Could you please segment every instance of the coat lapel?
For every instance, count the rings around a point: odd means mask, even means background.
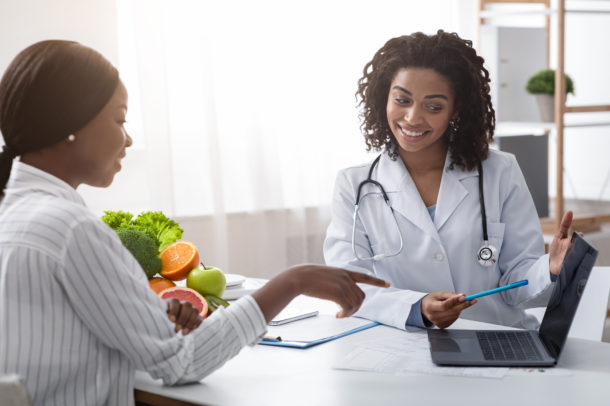
[[[378,175],[377,177],[384,186],[389,197],[394,211],[403,216],[409,221],[424,232],[440,243],[440,239],[427,209],[419,193],[415,184],[399,156],[393,162],[386,153],[384,153],[379,163]]]
[[[465,171],[456,166],[454,169],[448,169],[452,158],[447,154],[445,165],[438,197],[434,222],[436,230],[440,230],[442,227],[451,216],[463,200],[469,193],[468,189],[461,183],[463,179],[474,176],[478,176],[477,170],[471,171]]]
[[[458,167],[449,170],[451,159],[449,153],[447,155],[436,207],[435,218],[433,222],[415,184],[401,159],[391,160],[385,152],[379,162],[377,178],[383,184],[390,199],[393,209],[427,234],[433,237],[436,241],[441,242],[438,232],[451,216],[463,200],[469,193],[468,189],[462,184],[462,180],[469,177],[478,176],[477,170],[465,171]]]

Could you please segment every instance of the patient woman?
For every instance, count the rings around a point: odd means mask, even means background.
[[[295,266],[281,273],[250,296],[245,296],[227,308],[216,311],[188,335],[176,333],[176,326],[168,319],[166,303],[150,290],[144,273],[113,231],[88,210],[76,189],[81,183],[105,188],[111,184],[132,141],[124,128],[127,106],[127,92],[115,68],[99,53],[78,43],[65,41],[43,41],[28,47],[14,59],[0,82],[0,127],[5,143],[0,156],[0,363],[0,373],[17,373],[23,377],[35,404],[74,405],[133,405],[134,370],[141,369],[169,384],[199,381],[238,353],[243,346],[255,344],[266,332],[266,323],[296,296],[302,294],[333,300],[342,307],[338,317],[349,316],[357,310],[365,296],[355,282],[387,287],[386,281],[336,268],[312,265]],[[198,325],[189,308],[179,308],[170,317],[183,327]]]

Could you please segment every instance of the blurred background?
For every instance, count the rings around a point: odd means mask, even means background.
[[[159,210],[180,222],[187,238],[197,245],[203,261],[229,272],[268,278],[295,263],[322,262],[322,241],[330,219],[329,206],[336,173],[341,168],[372,160],[375,155],[365,150],[354,93],[364,66],[389,38],[418,31],[433,33],[440,29],[455,32],[479,45],[478,0],[392,0],[337,2],[330,1],[81,0],[0,0],[0,72],[22,48],[44,39],[73,39],[98,50],[118,67],[129,92],[128,130],[134,141],[112,186],[107,189],[79,188],[91,210],[101,215],[104,210],[146,211]],[[608,125],[566,133],[565,195],[569,202],[608,209],[610,171]],[[566,70],[574,80],[577,94],[570,101],[583,104],[602,102],[610,92],[610,77],[605,73],[610,57],[606,44],[594,39],[609,37],[608,14],[600,20],[567,19]],[[552,169],[545,181],[551,199],[555,189]],[[540,26],[540,21],[520,19],[508,25]],[[548,142],[548,166],[554,165],[552,134]],[[599,32],[593,39],[588,32]],[[489,56],[497,62],[501,56]]]

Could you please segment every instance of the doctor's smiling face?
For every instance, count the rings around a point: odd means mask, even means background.
[[[424,163],[432,159],[435,167],[449,153],[451,169],[457,166],[468,171],[475,170],[479,162],[487,158],[495,127],[495,112],[491,103],[489,73],[484,66],[484,59],[477,54],[469,40],[462,39],[456,34],[439,30],[431,36],[420,32],[389,39],[375,54],[372,60],[365,65],[356,94],[361,106],[362,130],[368,150],[382,151],[394,160],[399,154],[404,162],[409,155],[412,163],[417,160]],[[455,125],[447,131],[450,118],[455,120]]]
[[[411,153],[427,151],[433,152],[444,151],[446,147],[443,135],[447,129],[451,119],[457,117],[457,113],[454,111],[455,99],[450,83],[444,76],[429,68],[408,67],[398,70],[390,85],[386,109],[388,124],[399,146],[399,153],[404,159]]]

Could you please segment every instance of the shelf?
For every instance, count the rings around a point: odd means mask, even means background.
[[[480,18],[487,19],[485,18],[504,17],[525,15],[532,16],[554,16],[557,12],[557,10],[551,9],[542,9],[538,10],[489,10],[483,11],[479,13]],[[598,10],[578,9],[566,9],[565,12],[567,14],[610,14],[610,10],[596,9]]]
[[[554,36],[557,46],[555,85],[555,96],[559,97],[564,95],[566,91],[564,78],[565,72],[565,27],[567,14],[580,14],[597,15],[610,13],[610,3],[606,0],[603,5],[597,6],[569,1],[570,8],[566,8],[566,0],[556,0],[551,8],[551,0],[479,0],[479,43],[481,26],[486,18],[506,16],[538,15],[544,17],[547,40],[547,66],[551,66],[550,61],[551,18],[556,26]],[[500,136],[505,135],[536,134],[553,132],[556,143],[556,159],[555,170],[556,174],[554,218],[540,220],[542,225],[552,232],[558,229],[564,212],[563,173],[564,153],[564,132],[565,128],[610,126],[609,117],[599,117],[599,121],[592,120],[568,114],[570,113],[610,112],[610,105],[590,106],[566,106],[564,101],[555,100],[555,123],[516,123],[498,122],[496,126],[496,135]],[[601,224],[610,222],[610,215],[583,215],[575,216],[573,226],[578,229],[586,228],[599,229]],[[517,4],[535,4],[542,7],[529,8],[525,7],[508,9],[497,8],[490,10],[485,8],[488,4]]]
[[[599,231],[601,228],[601,224],[610,223],[610,214],[574,214],[571,229],[585,233]],[[553,218],[548,217],[546,218],[541,218],[540,221],[543,234],[547,235],[551,235],[555,233],[555,222]]]
[[[610,112],[610,105],[591,105],[589,106],[566,106],[565,108],[565,112],[568,113],[572,113],[595,112]]]
[[[526,15],[533,16],[549,16],[555,14],[555,10],[551,10],[547,9],[545,10],[542,9],[538,10],[487,10],[479,12],[479,17],[484,19],[487,18],[501,17],[512,16]]]
[[[505,121],[501,122],[496,122],[496,128],[495,135],[500,136],[511,135],[542,135],[548,132],[554,131],[556,128],[554,122],[510,122]],[[594,120],[571,120],[567,119],[564,128],[573,128],[596,127],[610,126],[610,122],[608,119],[596,121]]]

